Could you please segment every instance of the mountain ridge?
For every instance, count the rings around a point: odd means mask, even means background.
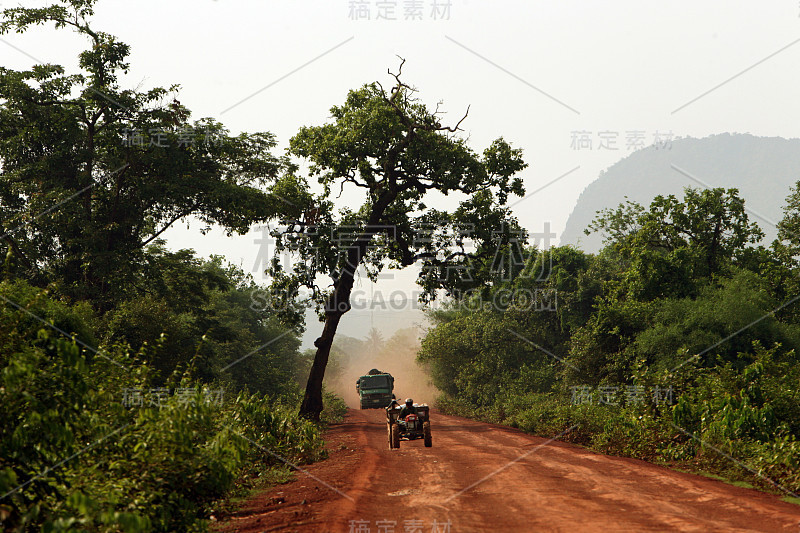
[[[786,198],[800,178],[800,138],[760,137],[747,133],[721,133],[702,138],[685,137],[674,139],[669,148],[651,146],[634,152],[600,173],[597,179],[588,185],[580,195],[568,219],[560,240],[560,245],[574,245],[588,252],[598,252],[602,245],[602,236],[596,233],[587,236],[582,232],[594,218],[598,210],[615,207],[627,199],[647,206],[655,196],[672,194],[682,198],[684,187],[702,188],[707,187],[737,188],[744,199],[748,215],[765,233],[764,243],[770,243],[777,235],[776,225],[781,219]]]

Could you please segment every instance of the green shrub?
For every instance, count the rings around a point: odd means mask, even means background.
[[[348,408],[344,399],[328,391],[323,391],[323,398],[324,408],[321,414],[321,420],[323,424],[332,424],[339,423],[343,420]]]
[[[39,337],[39,346],[7,354],[7,365],[0,373],[0,415],[5,422],[0,428],[0,493],[13,492],[0,502],[0,517],[4,531],[39,529],[46,531],[204,531],[211,505],[230,492],[236,480],[247,474],[258,476],[271,469],[318,460],[325,457],[320,427],[297,416],[297,408],[262,396],[241,393],[225,405],[210,404],[200,385],[196,387],[194,397],[172,396],[157,407],[128,408],[122,405],[124,388],[145,387],[146,370],[98,365],[99,357],[90,364],[75,343],[50,339],[45,331]],[[126,354],[114,352],[113,357],[124,360]],[[341,401],[330,398],[329,403],[335,408]]]

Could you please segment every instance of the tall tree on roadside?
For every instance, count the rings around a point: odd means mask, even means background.
[[[526,167],[520,151],[498,138],[479,156],[456,134],[466,115],[454,126],[441,125],[439,105],[432,111],[416,98],[414,89],[401,80],[403,61],[388,92],[377,82],[349,92],[344,104],[331,109],[333,121],[324,125],[302,128],[289,144],[292,153],[310,161],[310,173],[322,184],[324,191],[300,220],[291,221],[275,230],[278,254],[292,249],[302,259],[289,271],[274,261],[272,271],[277,286],[290,293],[301,285],[312,289],[324,311],[325,324],[321,335],[315,342],[316,350],[300,414],[317,420],[322,409],[322,383],[332,343],[341,318],[351,307],[350,297],[357,269],[362,265],[372,280],[384,267],[402,268],[420,261],[423,269],[418,280],[428,298],[433,298],[441,287],[456,295],[488,281],[487,271],[499,248],[507,248],[522,232],[504,205],[510,194],[523,195],[522,182],[514,175]],[[365,193],[362,205],[334,212],[332,195],[352,185]],[[431,209],[425,203],[432,193],[469,195],[454,212]],[[333,283],[325,290],[316,285],[317,275],[328,275]]]
[[[76,298],[91,300],[99,309],[108,309],[140,263],[144,248],[180,219],[193,216],[207,225],[220,224],[231,232],[246,232],[253,223],[267,220],[280,212],[291,215],[292,197],[296,190],[291,183],[275,184],[281,162],[269,152],[276,144],[270,133],[232,135],[213,119],[190,121],[190,111],[176,99],[178,86],[143,91],[122,88],[121,78],[128,70],[129,46],[89,26],[95,0],[60,0],[41,8],[14,7],[2,10],[0,34],[29,31],[32,26],[48,24],[73,30],[88,40],[89,47],[79,55],[80,72],[68,75],[60,65],[44,64],[20,71],[0,67],[0,251],[6,258],[6,276],[20,276],[41,284],[59,280],[62,292]],[[263,191],[268,184],[283,191],[271,194]]]

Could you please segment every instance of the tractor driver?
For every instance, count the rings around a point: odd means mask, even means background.
[[[400,419],[405,419],[406,416],[410,414],[416,414],[417,411],[413,404],[413,399],[409,398],[405,400],[405,405],[401,409],[399,416]]]

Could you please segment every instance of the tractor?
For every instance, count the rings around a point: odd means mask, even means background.
[[[424,447],[432,447],[432,442],[431,429],[429,415],[429,406],[426,404],[413,404],[417,414],[409,414],[402,420],[399,416],[401,409],[394,401],[390,406],[386,407],[387,415],[387,431],[390,448],[395,449],[400,448],[400,440],[407,440],[424,439]]]

